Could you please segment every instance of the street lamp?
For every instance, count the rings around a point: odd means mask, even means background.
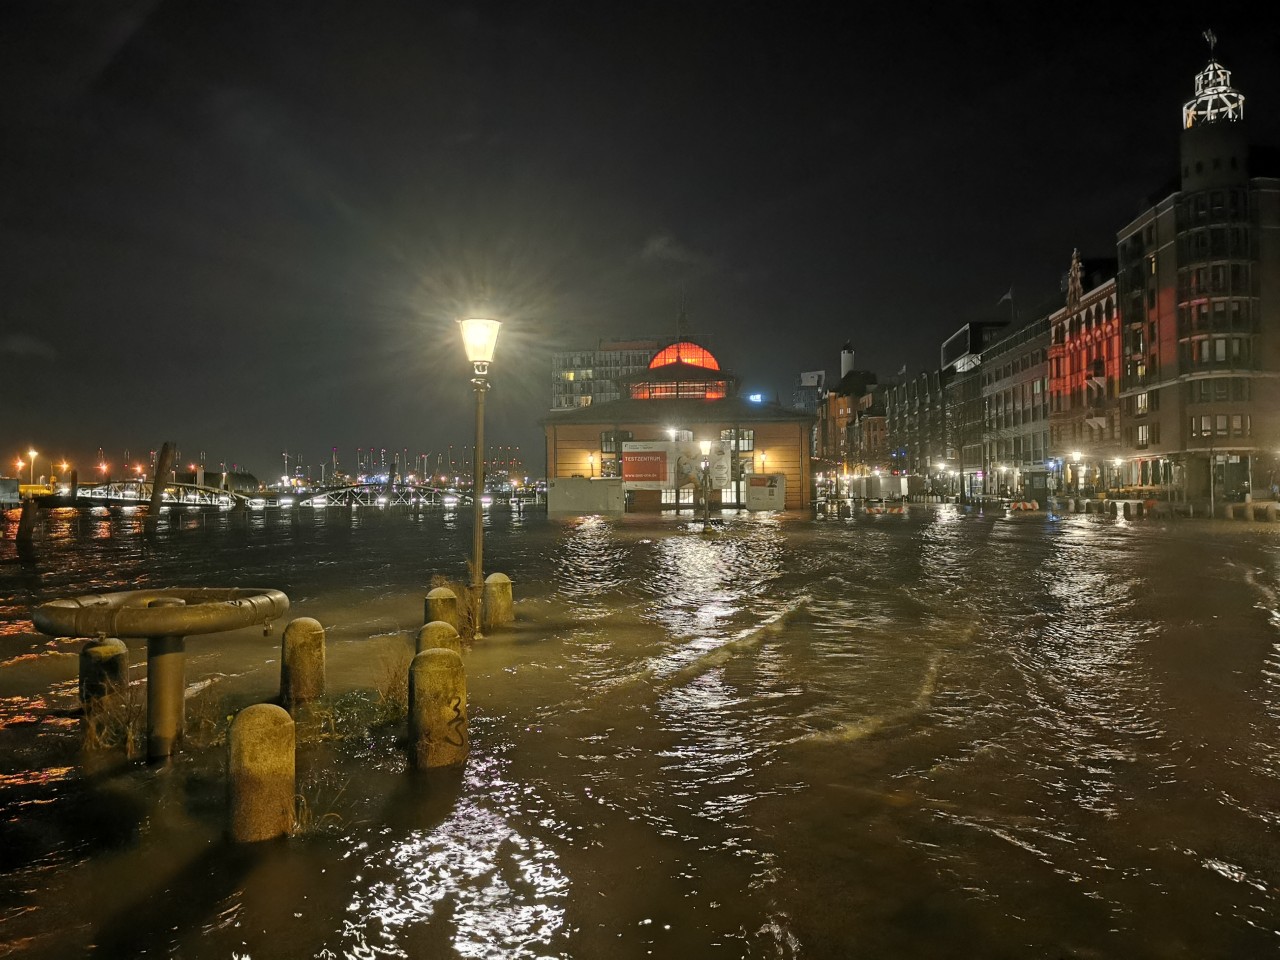
[[[593,453],[589,453],[588,456],[588,460],[590,473],[590,477],[594,479],[594,473],[595,457]]]
[[[709,466],[709,457],[711,444],[710,440],[701,440],[700,444],[701,460],[701,482],[703,505],[703,533],[710,531],[709,503],[711,484],[711,478]]]
[[[38,455],[34,449],[29,449],[28,454],[30,462],[30,483],[34,486],[34,478],[35,462]]]
[[[501,321],[482,318],[471,318],[459,321],[466,355],[473,367],[472,383],[476,402],[475,427],[475,443],[473,457],[473,552],[471,592],[471,612],[474,638],[482,637],[480,620],[483,586],[483,534],[482,501],[484,477],[483,449],[484,397],[489,388],[488,369],[492,361]]]

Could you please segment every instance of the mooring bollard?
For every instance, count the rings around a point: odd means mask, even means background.
[[[95,710],[103,699],[123,690],[128,685],[128,649],[126,644],[118,638],[101,637],[87,641],[79,654],[79,697],[84,707],[86,715]]]
[[[37,509],[34,498],[28,497],[23,500],[16,537],[16,542],[21,546],[30,547],[33,541]]]
[[[147,703],[148,707],[147,732],[147,755],[149,760],[164,759],[171,756],[185,729],[185,638],[181,636],[148,637]],[[147,607],[184,606],[186,602],[177,598],[167,597],[151,600]]]
[[[424,623],[430,623],[434,621],[440,621],[450,624],[456,631],[460,629],[460,621],[457,596],[451,589],[444,587],[435,587],[427,594],[424,604]]]
[[[286,710],[273,704],[256,704],[241,710],[229,729],[228,793],[229,797],[229,835],[235,842],[254,842],[288,835],[294,827],[296,786],[295,767],[295,724]]]
[[[318,699],[324,695],[326,680],[326,659],[325,634],[323,626],[316,619],[304,617],[293,620],[287,625],[282,638],[281,677],[280,699],[283,707],[292,713],[294,706]]]
[[[483,597],[483,622],[486,629],[505,625],[514,622],[512,584],[510,578],[501,573],[492,573],[485,579]]]
[[[460,654],[462,649],[459,633],[451,624],[443,621],[433,621],[426,624],[419,630],[416,640],[416,654],[432,649],[446,649]]]
[[[410,667],[409,686],[409,721],[414,765],[420,769],[462,764],[466,760],[468,749],[465,672],[460,655],[452,650],[432,649],[423,651],[415,656]]]

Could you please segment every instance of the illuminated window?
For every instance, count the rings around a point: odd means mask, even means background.
[[[713,355],[702,347],[689,341],[679,341],[661,350],[652,360],[649,364],[649,370],[678,363],[682,363],[710,370],[720,370],[719,364]]]

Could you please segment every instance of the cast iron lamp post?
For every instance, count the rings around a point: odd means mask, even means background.
[[[501,321],[481,318],[471,318],[459,321],[467,358],[473,365],[472,384],[474,388],[476,404],[473,467],[473,547],[471,589],[471,617],[475,638],[481,637],[481,609],[483,589],[483,531],[482,502],[484,478],[484,397],[489,388],[488,369],[492,361]]]

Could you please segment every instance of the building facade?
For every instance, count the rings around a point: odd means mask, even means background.
[[[891,472],[928,479],[931,492],[941,492],[948,485],[947,472],[948,446],[946,428],[946,381],[940,369],[918,374],[888,388],[885,400],[887,453]]]
[[[623,395],[618,400],[553,411],[543,422],[546,447],[546,475],[549,481],[565,478],[621,478],[627,486],[628,444],[671,445],[672,456],[678,444],[717,444],[726,454],[726,484],[710,492],[712,507],[744,507],[752,480],[781,475],[785,486],[784,510],[803,510],[811,506],[809,437],[814,416],[773,403],[755,402],[739,396],[737,378],[720,369],[717,359],[699,344],[682,339],[653,354],[643,371],[621,380]],[[645,512],[693,507],[697,490],[676,480],[668,488],[645,481],[627,490],[628,509]]]
[[[1120,389],[1122,372],[1120,323],[1113,263],[1107,260],[1086,267],[1074,251],[1068,276],[1066,305],[1049,318],[1050,332],[1049,361],[1049,397],[1051,485],[1058,493],[1080,496],[1093,495],[1124,485]]]
[[[1178,187],[1146,208],[1116,234],[1120,269],[1117,296],[1123,340],[1121,398],[1124,482],[1190,499],[1240,499],[1274,483],[1280,446],[1280,179],[1253,174],[1242,95],[1230,85],[1230,73],[1213,59],[1195,79],[1195,97],[1184,106]]]
[[[629,340],[600,340],[596,348],[553,353],[552,359],[552,410],[571,409],[597,403],[607,403],[621,398],[620,382],[644,370],[656,352],[671,340],[651,339]]]
[[[981,374],[984,419],[983,492],[989,495],[1044,501],[1048,495],[1050,421],[1048,387],[1050,317],[1043,317],[1032,321],[987,348],[982,355]]]

